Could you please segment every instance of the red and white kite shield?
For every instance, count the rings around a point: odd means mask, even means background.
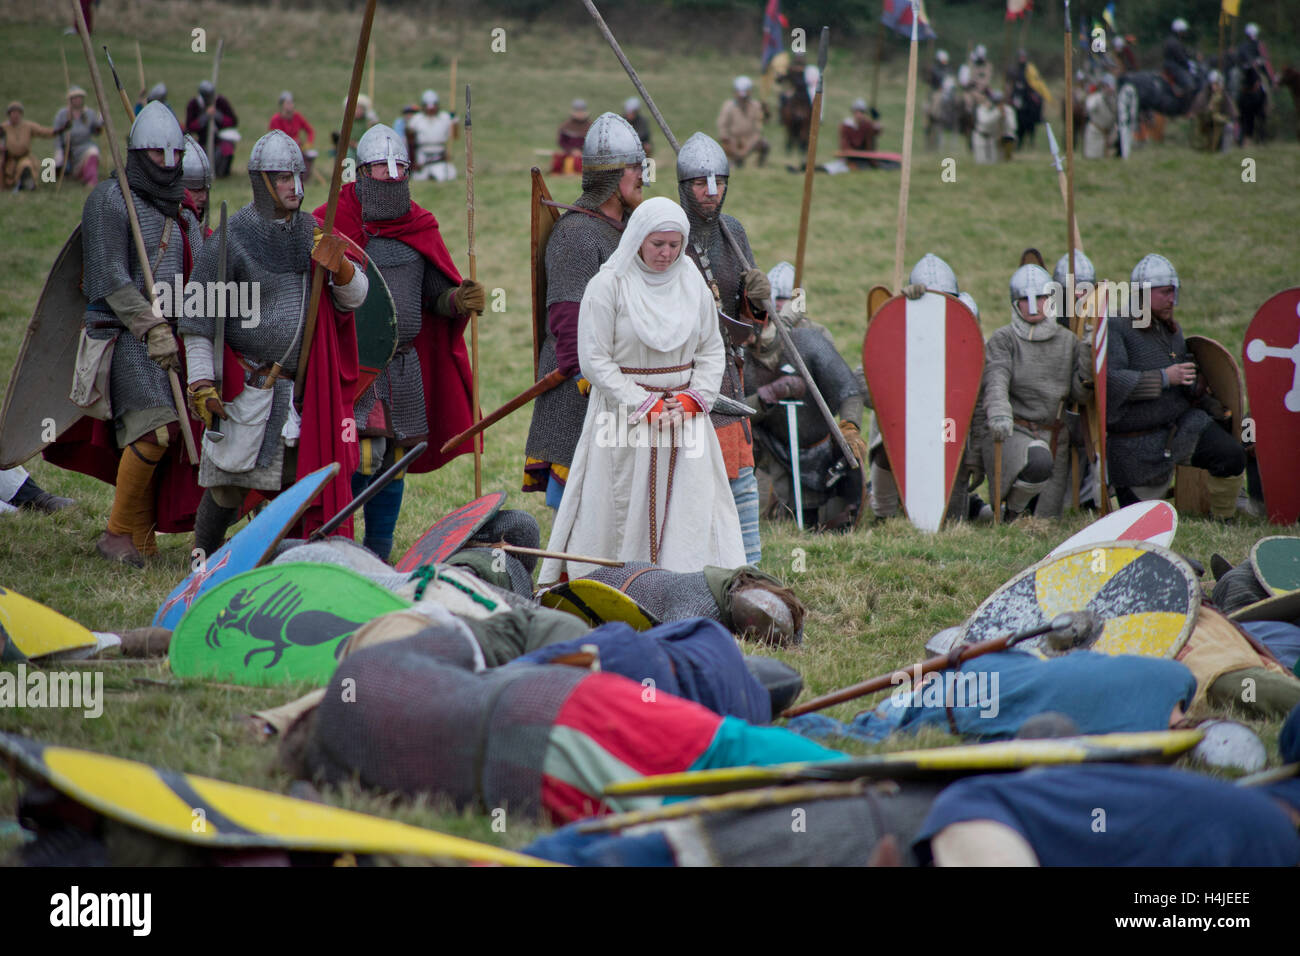
[[[1243,353],[1243,367],[1255,431],[1256,452],[1269,521],[1282,525],[1294,523],[1300,515],[1300,344],[1300,290],[1299,286],[1273,295],[1256,313],[1246,332]]]
[[[911,522],[919,528],[931,532],[939,530],[963,452],[970,422],[979,391],[984,359],[984,342],[977,320],[961,301],[945,294],[929,292],[914,301],[899,295],[886,302],[874,316],[864,339],[863,364],[876,416],[894,476]]]

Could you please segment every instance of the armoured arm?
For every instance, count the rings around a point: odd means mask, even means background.
[[[1080,339],[1075,342],[1075,351],[1070,390],[1070,401],[1074,403],[1085,403],[1092,397],[1094,387],[1092,367],[1092,350],[1088,342]]]
[[[1107,337],[1107,422],[1119,421],[1128,402],[1160,397],[1160,372],[1154,369],[1154,393],[1151,388],[1153,381],[1151,372],[1143,372],[1130,368],[1130,361],[1121,330],[1123,319],[1107,319],[1110,324]]]
[[[155,315],[151,303],[137,287],[130,268],[130,253],[132,238],[124,200],[119,192],[110,186],[96,189],[87,200],[82,226],[83,252],[86,261],[98,263],[96,287],[87,291],[88,296],[104,299],[117,317],[136,338],[143,341],[149,329],[165,321],[161,315]]]
[[[578,328],[578,352],[582,374],[593,386],[602,390],[616,402],[627,407],[630,419],[638,422],[658,397],[638,385],[620,370],[619,364],[614,357],[614,345],[617,308],[612,280],[605,282],[601,273],[590,283],[580,306]]]
[[[1006,336],[994,334],[986,345],[986,361],[982,387],[985,399],[986,419],[990,426],[999,418],[1008,419],[1014,417],[1010,397],[1010,385],[1013,375],[1014,355]]]

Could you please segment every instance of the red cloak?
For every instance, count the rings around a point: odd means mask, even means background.
[[[473,440],[467,440],[447,454],[440,452],[441,445],[473,424],[472,369],[463,335],[470,316],[452,317],[437,314],[427,307],[423,312],[422,326],[412,345],[420,359],[429,435],[429,449],[407,470],[413,473],[432,472],[459,455],[473,453]],[[413,248],[455,284],[461,284],[462,279],[441,236],[436,217],[413,201],[406,215],[390,220],[363,222],[360,202],[355,193],[355,183],[348,183],[340,192],[334,230],[364,248],[371,237],[380,236],[400,240]],[[327,207],[322,205],[314,213],[322,221]]]

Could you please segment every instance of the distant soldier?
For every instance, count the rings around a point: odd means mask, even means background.
[[[764,111],[762,103],[751,97],[752,81],[746,76],[738,76],[733,83],[734,96],[723,103],[717,121],[719,140],[729,160],[742,167],[746,158],[756,153],[758,165],[764,165],[770,147],[762,132]]]
[[[1013,521],[1026,510],[1031,500],[1053,482],[1061,485],[1068,478],[1070,441],[1064,417],[1068,405],[1087,401],[1093,391],[1091,352],[1083,341],[1054,321],[1049,309],[1052,277],[1040,266],[1029,264],[1017,269],[1010,281],[1011,324],[995,331],[987,343],[981,398],[988,431],[981,444],[984,473],[991,479],[1000,471],[1001,487],[998,492],[1006,505],[1006,520]],[[1060,509],[1040,508],[1034,514],[1056,518]],[[1001,468],[995,468],[1000,444]]]
[[[640,138],[644,152],[648,156],[653,154],[650,125],[641,112],[642,106],[641,101],[635,97],[631,97],[624,102],[623,109],[623,116],[632,126]]]
[[[216,178],[225,178],[229,175],[235,149],[234,141],[221,137],[221,131],[233,129],[238,123],[237,117],[228,99],[223,95],[217,95],[211,81],[205,80],[198,85],[198,94],[188,102],[186,111],[185,130],[206,147],[209,123],[215,123],[216,131],[213,135],[213,147],[215,155],[209,157]]]
[[[1083,153],[1085,159],[1103,159],[1117,137],[1118,112],[1115,77],[1111,74],[1104,74],[1099,85],[1088,94],[1083,104],[1088,119],[1084,130]]]
[[[1205,105],[1197,117],[1197,129],[1199,140],[1199,148],[1209,152],[1218,151],[1222,146],[1226,129],[1235,117],[1235,108],[1224,87],[1222,75],[1218,70],[1212,70],[1209,74],[1210,93]]]
[[[13,101],[7,107],[7,122],[0,124],[0,139],[3,143],[3,189],[16,192],[20,190],[35,190],[38,177],[35,158],[31,155],[31,142],[34,137],[53,138],[56,131],[24,118],[24,108],[21,102]]]
[[[782,399],[804,399],[806,387],[771,320],[756,322],[757,336],[746,348],[744,376],[747,403],[758,413],[751,419],[754,438],[754,456],[761,489],[768,491],[763,504],[770,517],[780,509],[792,515],[795,508],[788,414]],[[861,471],[846,466],[820,411],[809,397],[796,412],[796,436],[800,468],[802,504],[810,526],[826,529],[854,526],[859,511],[867,505],[862,499]],[[836,414],[839,430],[858,458],[858,469],[866,466],[867,448],[860,431],[866,390],[825,334],[810,324],[789,329],[790,338],[831,410]],[[778,310],[791,298],[792,267],[782,271],[779,265],[769,276]],[[776,320],[786,322],[788,309]]]
[[[303,153],[307,168],[305,178],[310,178],[314,161],[318,154],[314,147],[314,129],[301,113],[297,111],[292,93],[286,89],[280,93],[278,101],[278,110],[270,119],[267,131],[278,129],[290,136],[299,146]]]
[[[998,160],[998,150],[1005,126],[1005,117],[1000,104],[993,98],[999,95],[991,91],[980,96],[975,107],[974,118],[974,126],[971,142],[974,160],[978,164],[995,164]]]
[[[852,103],[852,115],[844,120],[839,126],[839,147],[841,151],[856,152],[870,152],[876,150],[876,137],[884,127],[878,122],[879,114],[874,108],[869,111],[865,100],[860,98]],[[874,167],[876,162],[866,157],[846,157],[846,161],[851,165],[860,168]]]
[[[279,130],[267,133],[256,142],[247,161],[253,200],[229,219],[225,282],[256,283],[260,291],[257,322],[224,307],[215,314],[187,315],[179,323],[187,346],[189,407],[210,429],[219,418],[224,439],[203,444],[198,483],[206,489],[195,518],[195,546],[209,557],[220,548],[250,489],[276,494],[299,477],[335,461],[342,470],[304,517],[304,531],[313,531],[351,500],[350,480],[358,461],[357,442],[348,430],[358,370],[355,334],[351,312],[364,301],[369,283],[363,270],[344,257],[346,242],[340,236],[320,236],[316,219],[302,210],[304,162],[299,146]],[[244,369],[241,382],[225,375],[223,396],[214,387],[214,363],[226,357],[213,354],[218,321],[224,324],[224,342]],[[314,268],[327,270],[309,356],[301,355]],[[202,284],[217,281],[220,243],[209,241],[196,261],[193,280]],[[300,362],[307,362],[300,416],[293,402],[294,379]]]
[[[441,110],[438,94],[432,88],[424,91],[421,98],[422,111],[408,119],[405,126],[408,154],[414,157],[412,176],[414,180],[431,180],[442,182],[454,180],[457,175],[456,167],[448,160],[447,149],[457,123],[456,117]]]
[[[546,298],[546,335],[539,352],[538,379],[558,369],[568,376],[563,383],[536,398],[526,445],[523,491],[543,493],[549,507],[558,508],[586,416],[589,385],[581,376],[577,345],[579,306],[587,284],[617,247],[627,218],[642,200],[642,164],[646,158],[635,130],[624,118],[605,112],[592,124],[586,136],[582,157],[582,193],[554,225],[545,250]]]
[[[569,117],[560,126],[557,131],[557,149],[552,158],[551,172],[559,174],[572,174],[582,172],[582,157],[586,136],[592,125],[585,100],[577,99],[572,101]]]
[[[1171,22],[1171,31],[1165,41],[1163,49],[1163,69],[1172,82],[1174,96],[1181,98],[1195,89],[1196,85],[1192,73],[1193,67],[1191,59],[1184,44],[1189,28],[1187,21],[1180,17]]]
[[[702,132],[696,132],[682,146],[677,158],[679,197],[691,226],[686,252],[694,260],[713,292],[728,353],[720,394],[740,402],[747,397],[743,379],[744,347],[754,333],[753,320],[764,318],[771,288],[765,274],[739,260],[722,231],[725,227],[750,263],[754,260],[746,232],[738,220],[720,213],[727,193],[730,166],[722,146]],[[744,537],[747,564],[758,564],[760,557],[758,484],[755,476],[751,425],[747,419],[715,411],[711,414],[726,466]]]
[[[1198,372],[1174,315],[1181,283],[1171,262],[1161,255],[1148,254],[1134,267],[1130,282],[1145,297],[1150,323],[1120,317],[1109,318],[1107,379],[1108,469],[1121,507],[1142,500],[1162,499],[1173,480],[1175,464],[1188,464],[1209,471],[1208,488],[1212,516],[1222,519],[1233,518],[1246,461],[1243,449],[1230,433],[1228,411],[1210,395],[1197,393]]]
[[[928,82],[931,90],[936,92],[943,89],[944,82],[948,75],[949,55],[946,50],[941,49],[936,52],[935,59],[930,68]]]
[[[92,139],[103,127],[103,119],[96,111],[85,106],[86,93],[80,86],[69,87],[67,97],[68,105],[55,114],[53,125],[56,141],[56,166],[64,169],[63,175],[72,177],[87,185],[95,185],[98,181],[100,151]]]

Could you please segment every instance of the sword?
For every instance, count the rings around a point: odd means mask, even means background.
[[[218,250],[217,281],[221,289],[225,289],[227,270],[227,203],[223,200],[220,206],[220,212],[218,232]],[[214,384],[219,400],[222,393],[224,354],[225,322],[224,318],[218,318],[216,323],[213,360]],[[224,439],[224,435],[220,430],[221,419],[213,415],[213,424],[207,431],[212,441],[218,442]]]
[[[803,405],[803,401],[793,400],[784,400],[780,402],[786,409],[790,448],[791,470],[796,522],[798,528],[803,531],[803,509],[800,468],[797,419],[797,409]]]
[[[400,473],[427,450],[429,443],[422,441],[408,451],[405,455],[372,481],[365,489],[337,514],[310,535],[308,541],[319,541],[328,536],[381,491]]]

